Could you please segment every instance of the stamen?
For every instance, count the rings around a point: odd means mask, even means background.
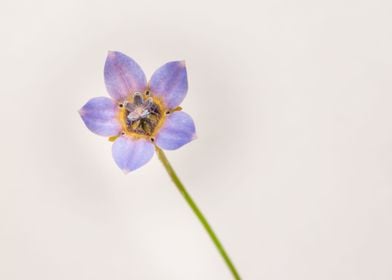
[[[143,96],[142,98],[141,93],[137,92],[134,94],[134,104],[138,106],[139,105],[143,104]]]
[[[130,110],[130,112],[135,110],[136,106],[132,103],[128,102],[125,102],[125,107],[129,112]]]
[[[149,98],[145,100],[144,104],[145,108],[149,110],[150,109],[153,107],[154,103],[153,104],[153,100],[150,96]]]

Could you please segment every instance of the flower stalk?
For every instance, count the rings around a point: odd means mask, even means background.
[[[174,170],[167,158],[165,154],[160,148],[156,146],[156,152],[159,158],[171,179],[194,213],[201,223],[211,239],[215,246],[218,251],[224,260],[226,264],[233,276],[237,280],[241,280],[240,276],[234,265],[223,246],[205,217],[200,210],[190,195],[187,191]]]

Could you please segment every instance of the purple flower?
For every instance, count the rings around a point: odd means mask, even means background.
[[[148,83],[141,67],[131,58],[119,52],[109,52],[104,66],[104,77],[107,90],[111,98],[105,97],[97,97],[90,100],[81,108],[79,112],[87,128],[97,134],[115,139],[112,148],[112,155],[117,165],[126,173],[134,170],[146,164],[153,157],[155,145],[165,150],[175,150],[188,143],[196,138],[195,126],[191,117],[181,110],[179,106],[185,97],[188,89],[187,74],[184,60],[166,63],[155,71]]]

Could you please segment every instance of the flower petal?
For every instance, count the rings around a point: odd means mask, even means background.
[[[165,64],[156,70],[153,74],[150,81],[149,85],[153,95],[161,97],[166,106],[170,109],[174,109],[182,102],[186,95],[188,88],[187,73],[185,63],[184,61],[173,61]]]
[[[123,101],[131,94],[137,92],[143,92],[145,89],[147,84],[145,75],[143,71],[139,65],[132,59],[124,54],[117,52],[113,52],[109,51],[107,57],[105,64],[104,71],[104,76],[106,87],[110,96],[119,101]]]
[[[175,150],[188,143],[196,138],[195,127],[194,123],[192,119],[189,115],[184,112],[176,111],[169,115],[165,121],[156,138],[156,143],[160,148],[168,150]]]
[[[111,136],[118,135],[121,130],[121,125],[117,117],[119,112],[118,111],[118,107],[115,101],[107,97],[97,97],[89,100],[79,111],[80,115],[88,129],[97,134],[103,136]]]
[[[119,168],[123,170],[125,174],[142,166],[148,162],[152,157],[154,153],[154,145],[146,139],[134,139],[127,136],[120,136],[114,143],[112,147],[112,154],[115,161]]]

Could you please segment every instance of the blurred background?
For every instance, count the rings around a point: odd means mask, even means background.
[[[103,79],[103,67],[108,49],[124,52],[140,63],[148,77],[158,67],[168,61],[186,59],[190,88],[182,108],[194,117],[199,139],[181,149],[166,153],[185,184],[217,232],[244,279],[345,280],[392,280],[392,27],[392,2],[387,0],[279,1],[179,1],[1,1],[0,5],[1,144],[0,149],[0,278],[9,280],[36,279],[103,279],[222,280],[233,279],[203,229],[173,185],[156,157],[147,166],[125,176],[111,158],[111,143],[87,130],[76,112],[89,98],[106,95]]]

